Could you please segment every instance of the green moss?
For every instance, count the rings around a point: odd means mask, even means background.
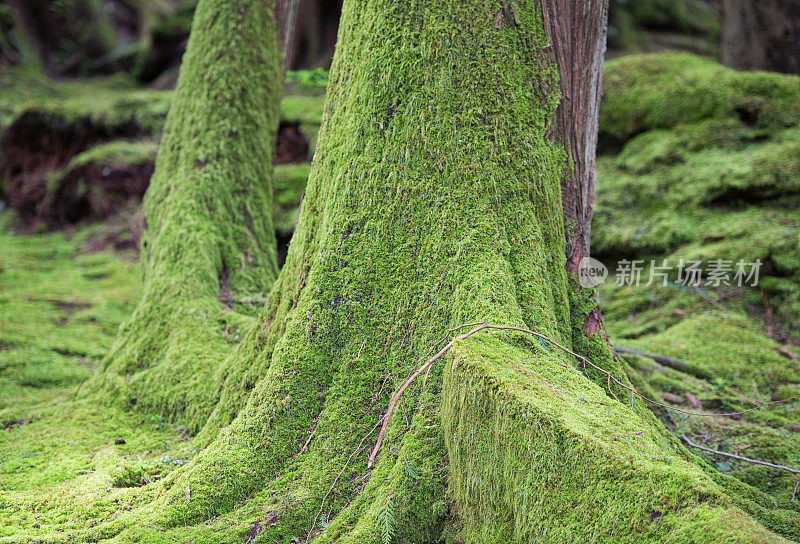
[[[71,386],[84,381],[112,345],[120,323],[127,318],[139,293],[139,273],[134,263],[123,261],[110,252],[88,253],[81,249],[80,239],[66,240],[63,235],[53,235],[17,238],[3,234],[0,238],[0,302],[0,411],[13,408],[24,402],[53,395],[43,388]]]
[[[374,470],[365,478],[366,450],[390,394],[446,333],[447,327],[479,319],[530,326],[572,346],[572,313],[587,310],[567,295],[560,194],[564,152],[547,137],[547,124],[558,103],[555,68],[547,59],[542,20],[533,2],[516,5],[519,27],[510,13],[501,29],[486,17],[484,3],[439,2],[386,6],[345,4],[317,153],[289,255],[256,326],[230,360],[221,399],[197,442],[207,445],[187,468],[164,481],[158,501],[85,535],[94,538],[107,531],[121,541],[155,540],[153,525],[180,539],[183,525],[191,524],[193,541],[257,538],[281,541],[319,531],[319,542],[378,542],[382,536],[376,520],[390,503],[403,542],[426,542],[456,531],[444,505],[450,500],[440,477],[447,462],[449,494],[464,535],[473,542],[485,535],[522,541],[539,530],[532,522],[541,520],[560,537],[553,514],[564,514],[575,541],[599,539],[604,530],[633,540],[629,526],[651,530],[654,540],[676,530],[681,542],[722,542],[733,539],[734,530],[764,541],[783,541],[734,507],[728,495],[639,406],[631,409],[611,398],[552,348],[521,338],[465,356],[469,370],[445,380],[440,366],[403,396]],[[554,479],[566,482],[562,491],[590,505],[583,511],[555,498],[536,511],[537,491]],[[511,448],[491,461],[484,451],[498,451],[495,423],[502,421]],[[514,424],[535,409],[542,431],[536,438]],[[500,391],[508,397],[490,416],[472,407]],[[630,452],[641,475],[633,478],[619,470],[620,451]],[[535,462],[539,452],[572,460],[569,466]],[[612,433],[624,424],[633,432],[620,445]],[[522,362],[545,377],[514,373]],[[410,465],[420,468],[420,487],[405,469]],[[549,396],[550,380],[569,394]],[[583,512],[610,514],[588,524]],[[463,440],[474,458],[462,454],[453,441]],[[655,508],[669,523],[652,523]],[[507,488],[523,490],[508,500]],[[607,356],[599,364],[614,366]]]
[[[465,539],[470,542],[492,542],[498,532],[507,535],[507,541],[522,542],[538,541],[575,542],[595,541],[638,542],[731,542],[740,537],[748,542],[783,542],[738,510],[713,480],[699,471],[692,458],[661,434],[651,423],[620,403],[608,404],[608,395],[561,359],[561,354],[537,358],[505,341],[483,338],[458,346],[446,375],[443,396],[444,420],[451,471],[450,485],[465,523]],[[598,411],[597,402],[610,407]]]
[[[134,166],[154,163],[158,147],[157,143],[150,140],[131,141],[127,140],[119,140],[94,146],[88,150],[77,155],[72,159],[63,174],[67,174],[70,169],[92,164],[116,168],[130,165]]]
[[[367,472],[367,454],[393,391],[460,325],[479,320],[528,327],[580,352],[621,377],[622,369],[596,335],[588,339],[574,331],[594,303],[579,296],[566,277],[560,182],[566,162],[562,145],[551,140],[548,129],[561,97],[538,3],[524,0],[503,12],[504,2],[420,0],[386,4],[345,2],[318,146],[287,262],[251,326],[235,349],[220,350],[223,322],[245,312],[220,310],[216,296],[228,248],[242,239],[206,217],[207,208],[233,199],[205,176],[211,171],[219,179],[246,180],[264,156],[252,152],[236,163],[217,151],[230,151],[229,110],[203,102],[209,81],[238,82],[243,60],[219,63],[217,43],[232,51],[229,38],[267,27],[251,13],[225,33],[234,2],[201,2],[149,199],[144,297],[101,378],[142,407],[164,414],[182,414],[199,432],[191,461],[151,485],[103,496],[102,485],[136,482],[153,470],[150,464],[129,468],[105,452],[98,461],[98,479],[64,486],[65,495],[29,490],[8,509],[24,524],[10,541],[28,540],[35,503],[68,521],[65,532],[42,535],[50,541],[187,542],[296,541],[313,534],[316,542],[381,542],[390,508],[397,542],[469,541],[651,542],[785,542],[739,508],[759,516],[771,503],[770,528],[796,536],[796,513],[746,485],[724,487],[708,476],[714,471],[678,444],[637,401],[604,389],[599,372],[584,376],[582,366],[550,345],[517,335],[482,335],[457,344],[446,361],[410,387],[396,408],[375,467]],[[87,497],[93,509],[54,506],[62,498]],[[236,279],[258,296],[266,285]]]
[[[280,113],[281,122],[292,123],[297,123],[301,133],[309,143],[309,151],[312,156],[316,147],[317,137],[323,114],[324,98],[320,93],[314,90],[310,92],[301,88],[301,92],[294,92],[285,95],[281,101]],[[297,89],[298,85],[291,85],[289,89]]]
[[[734,412],[751,409],[773,401],[790,399],[800,380],[800,370],[795,362],[779,353],[780,345],[747,317],[739,300],[724,300],[725,309],[709,301],[712,294],[702,294],[674,285],[636,288],[605,285],[601,290],[601,302],[605,310],[606,324],[615,344],[647,353],[669,356],[686,363],[686,367],[665,366],[653,360],[635,356],[625,356],[630,363],[628,373],[641,392],[653,399],[683,411],[707,413]],[[715,449],[790,466],[800,466],[800,435],[796,427],[796,413],[800,402],[795,400],[789,403],[772,405],[732,418],[718,418],[688,416],[677,411],[651,406],[656,413],[676,435],[687,434]],[[790,474],[703,453],[714,468],[771,494],[787,500],[794,485]]]
[[[274,185],[275,189],[273,219],[276,232],[284,236],[291,236],[298,216],[299,208],[308,178],[311,166],[307,163],[300,164],[287,164],[276,166],[274,176]]]
[[[194,431],[203,425],[216,399],[219,382],[214,376],[238,341],[252,324],[248,315],[259,305],[249,301],[268,289],[277,272],[274,231],[271,217],[273,189],[271,171],[261,165],[272,163],[272,144],[277,126],[280,74],[276,27],[271,11],[253,3],[233,1],[220,3],[202,2],[196,11],[194,25],[162,140],[155,170],[144,203],[145,229],[143,235],[144,295],[132,318],[126,323],[98,381],[112,396],[171,417],[182,417]],[[253,67],[245,73],[243,66]]]
[[[669,54],[635,55],[613,60],[606,65],[604,77],[604,100],[601,106],[600,138],[606,141],[626,141],[632,136],[648,130],[667,129],[708,119],[732,119],[754,128],[773,131],[797,125],[800,120],[798,105],[797,77],[763,72],[738,72],[693,55],[673,53]]]
[[[602,257],[668,257],[674,261],[720,259],[763,263],[759,286],[763,288],[775,313],[786,324],[796,323],[800,316],[797,294],[800,290],[800,234],[796,210],[800,195],[800,133],[798,129],[800,105],[800,81],[797,77],[755,72],[739,73],[693,56],[674,54],[631,56],[607,64],[604,101],[601,111],[601,132],[607,144],[605,155],[598,160],[599,189],[593,227],[592,252]],[[743,294],[745,305],[762,306],[760,292],[748,288]]]
[[[730,286],[692,288],[677,284],[632,287],[613,285],[614,273],[600,291],[609,334],[617,345],[684,361],[686,368],[667,367],[649,359],[627,355],[629,376],[641,391],[678,410],[709,413],[746,410],[788,396],[800,379],[796,363],[778,353],[779,344],[765,333],[765,296],[773,315],[768,326],[794,335],[800,312],[796,297],[800,286],[797,221],[799,136],[796,114],[800,91],[797,78],[761,73],[737,73],[690,55],[665,54],[628,57],[607,63],[601,125],[603,155],[598,160],[598,190],[592,235],[593,253],[610,264],[621,258],[666,261],[676,268],[680,261],[720,259],[763,263],[757,288]],[[675,434],[687,434],[713,448],[791,466],[800,464],[795,402],[774,405],[733,418],[688,417],[676,411],[650,406]],[[773,514],[774,505],[752,495],[741,482],[784,500],[789,498],[794,484],[788,474],[703,453],[714,472],[709,473],[731,492],[734,501],[768,526],[795,536],[793,514]]]
[[[158,134],[162,127],[170,102],[171,93],[167,91],[133,90],[126,88],[105,87],[95,84],[70,85],[59,91],[70,96],[24,105],[18,112],[15,122],[23,125],[36,123],[57,131],[72,127],[76,129],[94,131],[105,137],[133,132],[135,134]]]

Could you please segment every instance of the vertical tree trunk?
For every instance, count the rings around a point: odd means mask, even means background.
[[[562,100],[557,111],[552,137],[564,145],[571,167],[567,169],[562,184],[562,196],[567,247],[567,270],[576,275],[581,258],[589,255],[590,228],[596,182],[595,165],[603,61],[606,47],[608,0],[590,0],[579,2],[568,0],[550,0],[544,2],[545,23],[558,68]]]
[[[608,0],[589,0],[578,2],[571,0],[548,0],[543,3],[546,31],[551,43],[558,68],[562,99],[557,111],[552,138],[564,146],[569,163],[561,183],[566,251],[566,268],[571,275],[578,275],[581,260],[590,254],[590,231],[596,183],[595,156],[597,141],[603,62],[606,48]],[[578,334],[604,332],[599,308],[595,307],[586,317]]]
[[[276,0],[276,6],[275,10],[279,33],[279,41],[281,54],[283,55],[283,72],[288,69],[292,55],[294,36],[298,7],[300,0]]]
[[[800,74],[800,0],[725,0],[723,14],[722,63],[740,70],[762,70],[796,74]]]
[[[259,0],[201,0],[198,4],[171,109],[167,119],[154,172],[143,204],[145,225],[142,247],[144,270],[144,295],[129,322],[125,325],[100,377],[112,395],[169,417],[183,417],[194,430],[203,425],[216,400],[218,387],[215,374],[231,351],[231,347],[252,325],[256,306],[246,298],[267,291],[278,272],[272,214],[272,156],[282,82],[281,59],[278,47],[278,31],[271,7]]]

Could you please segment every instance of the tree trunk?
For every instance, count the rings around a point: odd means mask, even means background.
[[[316,157],[287,260],[256,326],[229,361],[220,399],[196,443],[206,447],[187,465],[150,489],[151,502],[96,529],[91,538],[121,533],[129,541],[144,541],[156,529],[186,540],[185,526],[192,525],[192,540],[255,540],[267,542],[314,537],[314,542],[641,542],[643,532],[649,541],[728,542],[741,537],[782,541],[745,514],[647,410],[621,387],[608,390],[606,374],[591,372],[554,343],[584,355],[625,383],[618,364],[600,335],[584,335],[584,322],[596,305],[579,291],[567,267],[568,248],[584,248],[587,228],[580,231],[581,243],[568,246],[561,186],[576,198],[566,209],[588,222],[597,88],[584,92],[580,85],[599,82],[597,52],[606,7],[600,1],[585,12],[531,0],[347,0],[344,6]],[[549,337],[550,342],[515,332],[483,332],[459,342],[401,397],[373,469],[367,470],[367,458],[394,390],[463,324],[482,321],[527,328]],[[586,44],[559,85],[559,59],[581,42]],[[176,101],[171,118],[193,117],[192,103]],[[161,214],[151,210],[150,226],[174,221],[166,204]],[[562,87],[580,104],[560,109]],[[569,126],[570,115],[590,115],[578,128]],[[576,36],[570,46],[550,45],[567,35]],[[560,131],[581,137],[575,142],[558,141]],[[583,24],[592,25],[586,40],[578,39]],[[220,265],[204,272],[212,284]],[[553,21],[573,12],[574,22]],[[175,145],[193,140],[182,132]],[[148,247],[160,247],[157,233]],[[194,172],[191,156],[184,172]]]
[[[544,2],[545,24],[558,69],[562,99],[555,116],[554,129],[551,134],[554,141],[561,143],[566,151],[568,163],[561,183],[564,226],[566,241],[566,267],[570,274],[577,275],[582,258],[589,256],[591,222],[596,182],[595,153],[597,142],[602,71],[606,45],[608,10],[608,0],[588,0],[581,2],[570,0],[550,0]],[[581,334],[604,333],[599,308],[595,307],[586,317]]]
[[[762,70],[796,74],[800,74],[800,0],[725,0],[723,13],[722,60],[724,64],[740,70]]]
[[[563,143],[571,166],[567,169],[562,185],[562,196],[567,247],[567,269],[571,273],[576,275],[581,258],[589,255],[590,228],[596,182],[595,165],[603,60],[606,46],[608,0],[592,0],[581,2],[566,0],[551,0],[544,3],[545,23],[559,71],[562,99],[557,111],[553,134],[554,141]]]
[[[166,123],[155,168],[143,205],[145,225],[142,247],[144,296],[108,358],[105,371],[98,376],[111,395],[170,417],[182,417],[195,430],[204,424],[216,400],[216,374],[238,340],[252,324],[257,304],[246,301],[267,291],[278,273],[272,214],[272,158],[282,80],[277,28],[272,12],[263,2],[252,0],[200,0],[172,104]]]

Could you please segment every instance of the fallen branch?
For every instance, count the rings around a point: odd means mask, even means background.
[[[452,332],[470,326],[475,327],[467,332],[454,338],[432,357],[426,361],[413,373],[404,382],[392,398],[383,421],[376,443],[368,459],[368,469],[373,466],[386,432],[390,418],[401,396],[414,380],[455,345],[455,343],[466,339],[479,332],[487,329],[516,331],[528,334],[547,341],[567,353],[577,358],[587,365],[606,375],[609,389],[612,395],[616,397],[611,389],[612,382],[642,399],[644,401],[661,407],[688,415],[703,417],[728,417],[740,415],[763,408],[770,405],[784,403],[800,398],[800,394],[784,400],[775,401],[752,408],[736,412],[718,414],[714,413],[696,413],[682,410],[650,399],[616,378],[608,371],[595,364],[585,357],[563,346],[544,334],[520,327],[500,325],[491,325],[484,322],[477,322],[459,326],[447,332]],[[444,340],[440,340],[436,345]]]
[[[663,355],[652,354],[633,349],[617,346],[613,346],[613,350],[618,354],[626,354],[635,355],[651,359],[666,367],[676,370],[691,374],[698,377],[707,378],[712,378],[710,373],[698,368],[693,368],[686,362]]]
[[[780,465],[753,459],[712,449],[692,442],[686,435],[682,435],[681,438],[687,445],[713,454],[727,457],[750,463],[762,465],[777,469],[783,470],[797,474],[800,474],[800,470]]]

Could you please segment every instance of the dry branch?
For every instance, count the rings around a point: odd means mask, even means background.
[[[757,460],[712,449],[692,442],[686,435],[682,435],[681,438],[687,445],[713,454],[727,457],[750,463],[762,465],[791,472],[796,474],[800,474],[800,470],[764,461]]]

